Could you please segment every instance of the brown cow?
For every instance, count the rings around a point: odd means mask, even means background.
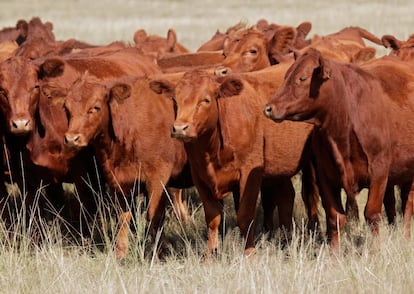
[[[237,212],[237,223],[246,240],[245,254],[248,255],[254,252],[253,227],[255,216],[257,198],[262,182],[275,184],[281,179],[288,179],[298,171],[302,162],[306,139],[306,135],[310,133],[311,127],[305,124],[301,125],[289,124],[281,125],[277,128],[268,123],[259,113],[262,105],[267,101],[264,92],[260,92],[260,83],[252,77],[249,81],[240,76],[234,76],[222,81],[204,71],[193,71],[185,74],[175,87],[166,81],[153,81],[150,86],[158,93],[167,93],[177,104],[177,116],[171,132],[174,137],[184,142],[191,169],[193,181],[203,203],[208,230],[208,253],[215,252],[218,248],[218,229],[221,219],[222,206],[219,202],[231,192],[237,191],[240,197],[240,202]],[[279,204],[282,222],[288,229],[291,227],[294,191],[287,191],[285,196],[274,200]],[[273,193],[278,187],[268,185]]]
[[[343,228],[345,221],[345,216],[340,199],[340,191],[342,186],[349,197],[355,197],[355,193],[366,186],[370,189],[365,211],[365,217],[376,235],[379,231],[378,224],[381,219],[381,209],[385,191],[387,186],[397,185],[410,186],[410,197],[406,207],[405,223],[407,229],[412,216],[412,182],[414,174],[414,140],[412,134],[414,126],[411,122],[414,107],[414,72],[408,65],[394,58],[380,58],[360,66],[338,63],[323,57],[319,51],[311,48],[298,58],[287,74],[283,84],[265,108],[266,116],[278,122],[284,120],[307,121],[317,126],[318,130],[312,140],[317,157],[317,169],[320,191],[327,217],[328,236],[334,249],[339,249],[339,230]]]
[[[144,184],[150,200],[147,215],[148,220],[153,232],[159,229],[163,217],[166,200],[163,187],[172,184],[181,189],[180,183],[173,183],[179,180],[185,170],[186,162],[186,156],[182,143],[171,138],[169,129],[174,120],[174,109],[172,101],[158,96],[148,88],[149,78],[131,78],[105,84],[86,74],[74,84],[65,101],[65,107],[69,115],[69,127],[64,137],[66,145],[79,150],[89,145],[93,145],[98,160],[103,168],[105,177],[111,188],[119,192],[126,199],[130,198],[130,194],[136,182]],[[123,207],[123,212],[120,217],[121,225],[116,244],[116,253],[118,257],[125,257],[128,250],[128,239],[126,234],[131,215],[127,207]],[[191,178],[186,185],[191,186]]]
[[[414,35],[412,35],[405,41],[398,40],[395,36],[389,35],[384,35],[381,40],[385,48],[391,48],[391,51],[389,53],[390,56],[397,56],[402,60],[406,61],[410,61],[414,60]]]
[[[266,34],[258,30],[251,29],[237,32],[228,37],[227,41],[227,45],[224,51],[225,59],[222,64],[216,70],[216,75],[223,76],[231,72],[244,72],[262,69],[276,63],[287,62],[293,62],[293,54],[288,54],[292,49],[299,53],[306,49],[293,48],[292,44],[296,31],[289,27],[283,27],[274,32],[273,39],[269,39]],[[349,32],[355,32],[349,37],[338,33],[319,38],[311,43],[308,47],[312,47],[317,49],[322,52],[324,56],[339,61],[357,63],[361,63],[373,58],[376,52],[374,48],[364,46],[361,35],[358,40],[354,35],[358,35],[359,32],[366,30],[354,28]],[[354,36],[356,40],[350,38]]]
[[[173,55],[181,53],[187,53],[190,51],[188,49],[177,41],[176,33],[174,29],[170,28],[167,33],[167,37],[166,38],[156,35],[148,35],[144,29],[137,30],[134,35],[134,41],[137,48],[141,49],[144,54],[153,56],[156,60],[162,57],[167,56]]]
[[[35,164],[37,168],[42,168],[41,172],[31,172],[34,184],[25,190],[29,192],[36,192],[41,178],[46,183],[56,183],[60,184],[62,180],[76,182],[81,195],[84,188],[89,194],[90,188],[86,187],[82,178],[88,172],[93,177],[96,173],[91,154],[89,151],[89,157],[81,155],[71,161],[73,154],[65,149],[62,138],[67,128],[67,120],[63,105],[63,99],[68,89],[80,73],[89,69],[91,73],[108,78],[121,74],[137,73],[138,69],[145,70],[141,73],[151,73],[159,71],[158,67],[150,60],[147,61],[147,70],[143,66],[142,58],[147,58],[139,55],[139,50],[134,48],[114,51],[112,47],[105,55],[103,48],[98,48],[96,57],[91,57],[92,49],[88,49],[87,54],[83,57],[78,53],[72,58],[53,58],[33,61],[20,57],[14,57],[0,65],[0,80],[1,90],[0,105],[10,133],[30,135],[27,145],[28,152],[24,148],[27,137],[19,139],[21,143],[19,149],[15,145],[15,139],[10,136],[7,144],[11,153],[15,155],[12,163],[17,166],[12,173],[17,181],[20,177],[20,167],[19,152],[23,150],[25,166]],[[41,89],[39,106],[39,84]],[[60,98],[52,101],[52,96]],[[83,172],[87,167],[91,167],[88,171]],[[123,65],[120,65],[119,60],[123,60]],[[84,198],[85,203],[90,199]]]
[[[48,22],[43,23],[38,17],[34,17],[27,25],[27,35],[24,41],[20,44],[18,49],[15,50],[14,55],[19,56],[23,56],[27,58],[34,59],[46,56],[51,56],[57,54],[61,55],[70,53],[74,49],[80,49],[94,47],[94,46],[74,39],[70,39],[65,41],[57,41],[53,33],[53,27],[52,23]]]

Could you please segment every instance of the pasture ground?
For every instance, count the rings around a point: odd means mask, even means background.
[[[111,235],[115,226],[110,220],[100,243],[85,239],[75,239],[61,231],[59,219],[54,223],[43,224],[43,241],[35,244],[30,240],[31,226],[27,229],[22,225],[7,238],[5,228],[0,229],[0,292],[5,293],[334,293],[411,293],[414,285],[414,242],[403,238],[401,216],[397,220],[395,228],[382,223],[380,240],[373,240],[362,218],[366,194],[365,190],[359,198],[361,222],[348,227],[341,237],[342,246],[340,255],[333,255],[324,243],[306,233],[303,206],[299,193],[296,198],[294,219],[296,224],[291,241],[282,249],[281,239],[282,233],[277,231],[271,239],[257,233],[257,254],[252,260],[242,257],[243,243],[235,226],[232,199],[225,200],[225,222],[219,255],[205,263],[206,233],[203,212],[195,194],[191,194],[190,201],[191,222],[187,225],[179,223],[171,212],[167,214],[162,241],[146,238],[143,214],[137,216],[131,241],[131,255],[121,263],[113,257]],[[360,26],[379,36],[391,34],[404,41],[414,30],[414,2],[406,0],[388,1],[365,1],[361,0],[343,1],[274,1],[268,0],[242,1],[230,0],[226,1],[208,0],[203,1],[171,0],[162,1],[104,0],[98,1],[0,0],[0,27],[13,26],[20,17],[28,20],[35,16],[53,23],[56,38],[60,40],[75,38],[97,44],[104,44],[117,40],[132,41],[133,32],[142,27],[149,33],[164,36],[170,27],[174,28],[181,43],[194,50],[213,35],[217,29],[223,31],[241,20],[253,25],[260,18],[285,25],[297,25],[304,21],[311,21],[314,26],[310,34],[322,35],[337,31],[346,26]],[[102,230],[102,224],[98,221],[89,228],[95,231]],[[377,47],[379,56],[386,53],[385,49]],[[320,217],[324,229],[324,215],[321,208]],[[149,245],[150,241],[158,245],[155,250]],[[162,251],[162,259],[157,257],[156,251]],[[256,226],[261,227],[260,212]],[[300,191],[299,183],[295,180],[297,191]],[[102,208],[100,213],[105,214],[106,209]],[[138,208],[144,205],[139,200]]]

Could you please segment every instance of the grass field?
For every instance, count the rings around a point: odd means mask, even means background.
[[[332,254],[327,246],[304,232],[304,206],[298,193],[296,198],[295,215],[296,226],[290,243],[282,249],[279,231],[270,239],[257,233],[257,255],[249,260],[243,257],[243,242],[236,229],[231,199],[226,200],[224,230],[219,255],[208,262],[203,259],[206,243],[206,232],[203,211],[195,196],[190,202],[191,222],[186,225],[179,223],[170,211],[163,230],[164,238],[160,245],[163,253],[161,260],[149,245],[151,241],[146,237],[144,216],[139,215],[135,223],[135,233],[131,238],[132,248],[130,256],[121,262],[116,260],[112,252],[111,233],[105,234],[101,245],[87,239],[75,241],[61,232],[57,223],[44,225],[44,239],[39,246],[29,241],[30,232],[22,227],[9,238],[4,238],[5,230],[0,230],[0,293],[412,293],[414,285],[414,242],[403,238],[401,217],[398,218],[396,227],[390,228],[385,223],[381,225],[380,240],[373,240],[364,222],[348,226],[341,238],[341,253],[337,256]],[[164,36],[170,27],[176,30],[179,41],[193,51],[211,37],[218,28],[222,31],[241,20],[253,24],[262,17],[277,23],[295,26],[304,21],[311,21],[313,25],[310,35],[331,33],[347,26],[360,26],[379,36],[390,34],[405,40],[414,30],[414,1],[403,0],[391,1],[304,1],[282,1],[260,0],[252,1],[218,0],[192,1],[181,0],[160,1],[107,0],[95,1],[76,0],[66,1],[31,0],[10,1],[0,0],[0,27],[13,26],[20,17],[27,20],[35,16],[54,24],[54,31],[57,39],[75,38],[97,44],[104,44],[117,40],[132,41],[133,32],[143,27],[149,33]],[[362,193],[359,199],[361,214],[367,193]],[[386,54],[386,49],[376,47],[379,55]],[[322,209],[319,218],[324,219]],[[256,225],[261,226],[259,217]]]

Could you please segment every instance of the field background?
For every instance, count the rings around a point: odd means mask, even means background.
[[[250,261],[242,257],[243,245],[234,227],[234,218],[230,201],[226,208],[225,236],[221,241],[221,253],[207,264],[202,260],[205,246],[205,226],[202,210],[196,200],[190,203],[192,223],[180,226],[170,213],[164,231],[168,241],[164,243],[164,251],[168,252],[162,260],[156,259],[148,249],[143,226],[143,217],[139,217],[136,224],[137,233],[131,240],[133,249],[127,260],[119,263],[112,255],[110,239],[100,248],[86,239],[76,245],[67,241],[53,225],[45,229],[47,237],[42,246],[33,246],[25,241],[25,232],[15,238],[15,242],[0,238],[0,293],[333,293],[412,293],[414,284],[414,245],[412,240],[402,238],[400,218],[395,229],[383,224],[380,241],[372,241],[363,222],[347,230],[343,237],[343,253],[339,256],[333,256],[326,247],[304,233],[302,219],[304,214],[301,199],[297,197],[295,212],[296,228],[291,243],[281,250],[279,234],[269,240],[258,234],[257,241],[258,254]],[[213,35],[217,29],[223,31],[240,21],[254,25],[261,17],[276,23],[295,26],[304,21],[311,21],[314,27],[309,35],[333,33],[347,26],[360,26],[379,36],[390,33],[405,41],[414,31],[414,1],[408,0],[384,1],[330,1],[286,0],[282,1],[266,0],[246,1],[226,0],[185,1],[79,0],[65,1],[31,0],[8,1],[0,0],[0,27],[13,26],[21,18],[28,20],[35,16],[53,23],[55,36],[59,40],[74,38],[96,44],[106,44],[116,40],[132,41],[132,36],[137,29],[144,28],[150,34],[165,36],[169,28],[175,28],[180,42],[193,51]],[[387,54],[385,49],[376,47],[379,55]],[[361,206],[365,200],[363,194],[360,199]]]

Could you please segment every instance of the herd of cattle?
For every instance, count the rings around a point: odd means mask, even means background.
[[[254,222],[259,194],[264,212],[264,230],[273,230],[273,212],[277,206],[280,226],[291,229],[295,193],[291,178],[301,171],[303,201],[307,209],[309,229],[319,226],[317,207],[320,198],[326,213],[327,236],[334,250],[339,247],[339,234],[346,220],[359,216],[355,196],[363,188],[370,188],[364,216],[376,235],[383,203],[390,223],[394,222],[396,215],[394,185],[401,187],[405,232],[409,237],[413,210],[414,146],[414,38],[402,42],[389,34],[380,38],[359,27],[349,27],[329,35],[308,37],[312,24],[305,22],[296,27],[276,24],[261,19],[251,28],[240,22],[223,33],[218,32],[195,52],[191,52],[178,42],[175,31],[171,28],[165,38],[137,30],[131,43],[116,41],[107,45],[94,45],[72,39],[63,41],[55,40],[52,24],[36,17],[28,21],[19,20],[16,26],[0,30],[0,96],[2,148],[2,183],[15,182],[19,188],[24,207],[44,217],[47,204],[55,206],[70,223],[80,222],[83,207],[92,215],[96,212],[96,198],[101,196],[102,187],[106,187],[121,209],[116,240],[116,255],[121,258],[128,254],[128,230],[131,220],[130,203],[138,181],[148,198],[147,219],[153,233],[159,230],[170,196],[177,215],[186,220],[187,212],[181,197],[181,189],[196,187],[204,209],[208,232],[208,253],[218,250],[218,234],[222,211],[222,201],[229,193],[233,195],[239,228],[246,239],[245,255],[254,253]],[[6,184],[0,185],[1,215],[6,225],[12,226],[16,198],[10,197]],[[80,200],[64,198],[63,182],[74,183]],[[375,48],[365,45],[366,40],[390,49],[389,56],[377,57]],[[347,193],[346,210],[341,203],[341,188]],[[40,184],[45,188],[44,196],[36,200]]]

